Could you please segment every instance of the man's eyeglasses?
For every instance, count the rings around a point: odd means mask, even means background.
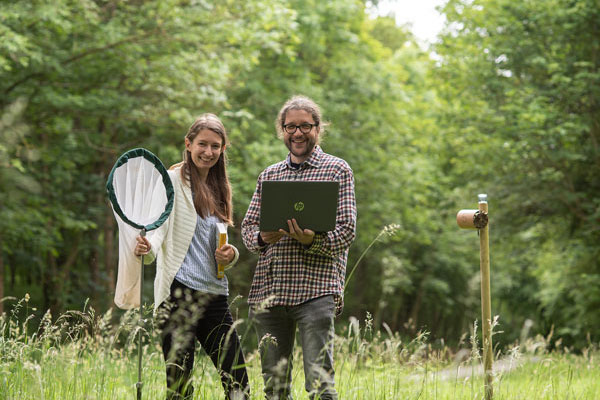
[[[318,126],[318,124],[303,123],[299,125],[291,124],[289,124],[283,125],[284,130],[289,134],[294,134],[298,128],[299,129],[301,133],[306,134],[310,133],[313,127]]]

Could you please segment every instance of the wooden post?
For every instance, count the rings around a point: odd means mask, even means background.
[[[492,337],[491,333],[492,329],[491,304],[490,281],[489,235],[489,223],[484,227],[479,229],[480,247],[480,258],[481,290],[482,321],[483,339],[483,357],[485,376],[485,400],[491,400],[493,396],[493,381],[492,366],[493,360],[492,341]],[[480,213],[487,215],[488,211],[487,194],[480,194],[478,206]]]
[[[493,382],[492,365],[493,361],[492,342],[491,292],[490,289],[490,273],[489,240],[488,207],[487,194],[478,194],[478,210],[460,210],[457,215],[457,223],[461,228],[468,229],[478,229],[480,241],[480,264],[481,286],[482,325],[483,341],[483,356],[485,391],[485,400],[491,400],[493,396]]]

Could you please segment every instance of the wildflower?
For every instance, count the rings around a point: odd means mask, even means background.
[[[41,371],[41,366],[38,364],[34,362],[25,361],[23,365],[23,366],[26,370],[30,370],[36,372],[36,373],[40,373]]]
[[[277,340],[275,337],[268,333],[261,338],[261,339],[258,345],[259,350],[260,349],[269,344],[276,346],[278,345]]]
[[[385,226],[381,232],[383,234],[387,236],[393,236],[397,230],[401,228],[401,225],[399,224],[392,224]]]

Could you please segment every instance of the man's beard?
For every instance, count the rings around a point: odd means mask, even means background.
[[[291,153],[295,156],[300,158],[303,157],[308,156],[314,149],[316,145],[316,141],[314,140],[308,139],[304,142],[305,146],[305,150],[301,153],[297,153],[293,148],[292,140],[290,139],[289,139],[285,141],[286,146]]]

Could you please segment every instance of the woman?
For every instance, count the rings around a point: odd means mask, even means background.
[[[148,255],[145,260],[148,264],[157,257],[157,271],[154,288],[156,313],[161,334],[163,353],[166,365],[168,399],[192,399],[193,387],[189,383],[193,368],[195,344],[197,339],[219,372],[227,398],[247,398],[249,389],[243,354],[227,302],[228,290],[227,276],[221,279],[217,278],[217,264],[233,267],[238,257],[238,251],[234,246],[227,244],[217,249],[217,222],[232,225],[232,209],[231,190],[226,169],[225,150],[228,142],[225,129],[219,118],[212,114],[204,114],[197,119],[190,128],[185,138],[185,148],[182,162],[173,166],[169,172],[174,187],[175,197],[173,210],[165,224],[146,238],[139,236],[134,251],[137,256]]]

